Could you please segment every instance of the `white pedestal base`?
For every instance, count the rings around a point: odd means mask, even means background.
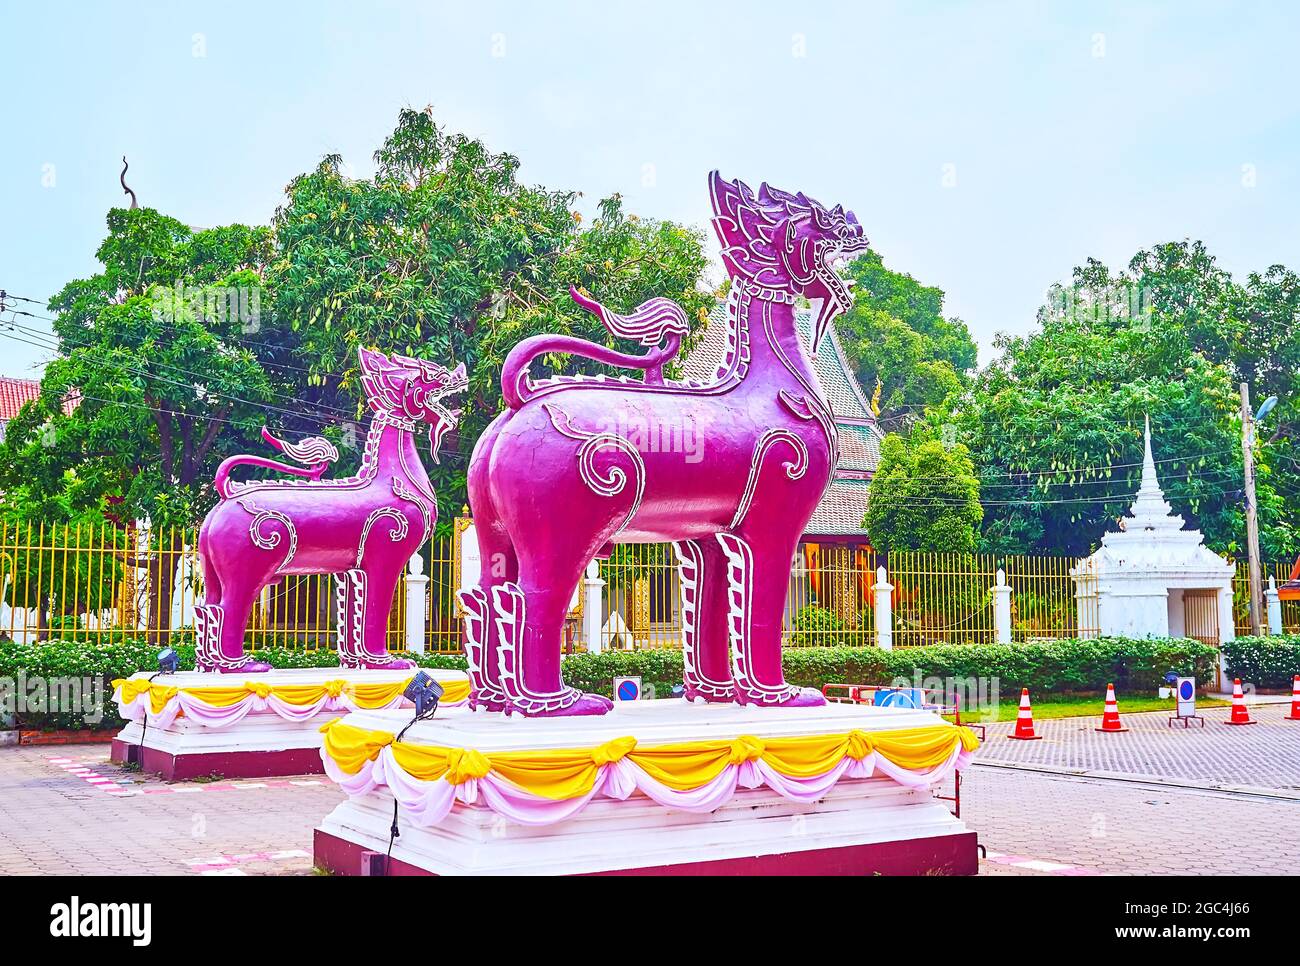
[[[273,711],[253,711],[227,727],[209,727],[181,715],[168,724],[129,722],[112,742],[113,761],[139,761],[143,770],[159,774],[167,780],[181,780],[218,775],[229,779],[322,773],[320,726],[350,712],[342,710],[324,710],[303,721],[286,720]],[[396,683],[411,678],[413,670],[353,670],[327,667],[323,668],[277,670],[250,676],[187,672],[154,677],[154,683],[183,689],[240,686],[245,680],[274,685],[318,685],[328,681],[344,680],[356,683]],[[441,684],[466,681],[465,673],[452,670],[424,669]],[[410,711],[395,710],[388,713],[409,721]],[[463,713],[456,709],[439,709],[439,716]],[[133,679],[151,677],[148,673],[140,672]],[[146,695],[135,700],[147,701]]]
[[[796,804],[768,788],[739,789],[731,800],[712,813],[700,814],[667,808],[638,793],[625,801],[597,798],[574,817],[543,827],[511,823],[482,805],[458,802],[438,826],[420,829],[401,817],[388,874],[472,875],[477,874],[973,874],[977,871],[976,836],[928,789],[909,788],[880,776],[869,779],[841,781],[814,804]],[[521,719],[486,713],[461,714],[419,723],[406,732],[407,742],[474,748],[485,753],[530,748],[590,746],[625,734],[645,745],[756,735],[766,738],[860,730],[873,731],[941,724],[931,712],[836,705],[815,709],[760,709],[726,705],[688,706],[675,700],[621,705],[605,717]],[[343,802],[316,828],[316,863],[341,874],[384,874],[394,803],[391,793],[383,787]],[[392,731],[405,722],[390,712],[359,712],[347,718],[350,725]]]

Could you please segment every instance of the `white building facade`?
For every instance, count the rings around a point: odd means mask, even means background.
[[[1128,516],[1121,521],[1120,530],[1105,534],[1098,550],[1073,571],[1080,614],[1080,626],[1097,627],[1099,636],[1148,637],[1192,637],[1217,645],[1233,639],[1232,584],[1235,566],[1206,547],[1200,530],[1185,529],[1183,518],[1172,511],[1159,485],[1153,456],[1149,420],[1145,430],[1145,450],[1140,488]]]

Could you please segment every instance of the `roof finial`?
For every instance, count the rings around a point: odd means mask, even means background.
[[[1140,485],[1130,512],[1131,519],[1126,522],[1125,531],[1159,528],[1181,529],[1182,519],[1174,515],[1171,508],[1165,499],[1158,480],[1152,448],[1149,415],[1144,417],[1144,454]]]
[[[1159,489],[1152,449],[1149,414],[1144,414],[1144,436],[1145,448],[1142,475],[1142,488],[1148,488],[1148,479],[1152,488]]]
[[[125,175],[129,167],[126,157],[122,157],[124,167],[119,177],[120,182],[125,194],[129,195],[131,199],[131,203],[130,207],[133,211],[139,207],[136,196],[133,190],[128,187],[125,181]]]

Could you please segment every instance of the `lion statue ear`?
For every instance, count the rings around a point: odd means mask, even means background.
[[[393,354],[390,358],[390,361],[394,366],[414,371],[420,371],[429,364],[421,360],[415,358],[397,354]]]
[[[813,246],[809,239],[797,237],[795,218],[785,218],[777,228],[783,240],[782,248],[785,256],[786,267],[794,281],[801,284],[811,281],[815,273],[814,254]]]
[[[378,411],[400,412],[404,410],[403,397],[405,379],[402,378],[403,369],[400,365],[396,365],[383,353],[359,347],[358,352],[360,364],[362,384],[370,407]]]
[[[359,347],[358,354],[360,366],[363,374],[377,375],[389,368],[389,360],[385,355],[377,351]]]
[[[781,237],[775,225],[751,190],[740,181],[728,182],[716,170],[710,174],[710,191],[714,216],[711,222],[720,242],[722,258],[735,273],[754,279],[777,266],[773,241]]]

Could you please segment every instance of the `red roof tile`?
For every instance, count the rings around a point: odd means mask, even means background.
[[[24,404],[38,398],[40,394],[40,382],[35,380],[19,379],[5,377],[0,377],[0,421],[8,421],[14,418]]]
[[[0,423],[6,423],[15,417],[24,404],[40,397],[40,382],[36,380],[0,377]],[[69,413],[75,409],[80,400],[78,394],[74,392],[64,402],[64,413]]]

